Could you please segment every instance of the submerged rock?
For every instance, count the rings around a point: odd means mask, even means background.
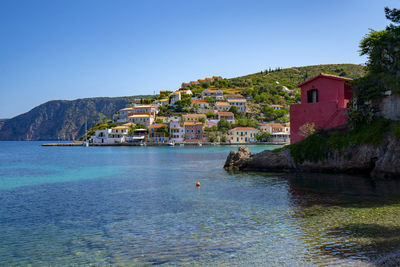
[[[305,161],[301,163],[296,163],[292,156],[289,148],[284,148],[277,151],[271,151],[267,150],[253,155],[248,148],[239,147],[239,152],[231,151],[223,167],[227,170],[258,171],[287,172],[291,171],[312,172],[345,173],[367,174],[375,178],[400,178],[400,141],[392,137],[388,137],[378,146],[364,144],[356,146],[351,146],[343,151],[339,151],[335,150],[331,151],[326,159],[318,161]]]

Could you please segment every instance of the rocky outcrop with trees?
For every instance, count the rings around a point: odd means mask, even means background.
[[[224,168],[230,171],[254,171],[277,172],[315,172],[338,173],[363,174],[368,175],[374,178],[400,178],[400,139],[393,136],[386,136],[384,140],[377,146],[370,144],[362,144],[350,146],[343,150],[330,150],[325,158],[316,159],[311,156],[306,159],[301,159],[292,154],[290,146],[275,151],[267,150],[253,155],[246,147],[240,147],[238,151],[231,151],[225,163]]]

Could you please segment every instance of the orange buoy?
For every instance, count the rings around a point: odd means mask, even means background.
[[[199,187],[200,186],[200,182],[199,181],[196,183],[196,187]]]

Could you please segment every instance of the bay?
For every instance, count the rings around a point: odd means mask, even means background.
[[[400,248],[400,183],[394,180],[375,181],[359,176],[316,174],[230,173],[222,169],[227,154],[237,146],[182,147],[41,147],[42,142],[4,142],[0,143],[0,259],[1,265],[133,265],[163,264],[168,265],[247,265],[292,266],[341,264],[346,265],[366,265],[375,264]],[[276,148],[272,146],[249,146],[252,152]],[[194,186],[197,181],[201,183],[200,187]]]

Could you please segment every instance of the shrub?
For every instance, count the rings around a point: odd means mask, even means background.
[[[398,123],[394,126],[392,130],[392,134],[399,139],[400,139],[400,122]]]
[[[348,128],[344,130],[331,132],[318,132],[311,135],[299,142],[288,146],[292,156],[296,163],[302,163],[305,161],[315,162],[326,159],[332,150],[342,151],[352,145],[369,144],[377,146],[382,141],[385,135],[389,131],[391,124],[391,120],[379,117],[375,117],[372,123],[365,123],[361,125],[356,129],[352,130]],[[400,125],[399,127],[399,137],[400,135]]]

